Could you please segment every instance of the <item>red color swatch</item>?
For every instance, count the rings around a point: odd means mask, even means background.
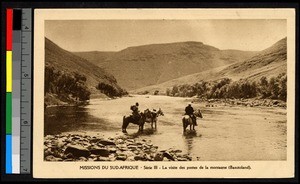
[[[7,9],[7,13],[6,26],[6,49],[7,51],[11,51],[12,49],[12,34],[13,18],[13,10],[11,9]]]

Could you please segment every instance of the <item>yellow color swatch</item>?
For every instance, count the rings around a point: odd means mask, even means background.
[[[12,51],[6,51],[6,92],[12,92]]]

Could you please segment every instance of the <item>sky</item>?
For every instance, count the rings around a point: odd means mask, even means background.
[[[225,20],[45,20],[45,36],[52,41],[64,49],[75,52],[78,51],[119,51],[128,47],[151,44],[191,41],[199,41],[223,50],[228,49],[233,49],[249,51],[259,51],[267,48],[287,35],[286,20],[274,19],[265,19],[255,20],[251,19],[237,20],[230,20]]]

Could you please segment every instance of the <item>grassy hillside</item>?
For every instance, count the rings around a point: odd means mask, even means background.
[[[198,42],[179,42],[177,43],[155,44],[132,47],[127,48],[118,52],[77,52],[75,54],[88,60],[98,66],[100,66],[114,75],[118,81],[120,85],[129,90],[136,89],[146,86],[159,84],[176,78],[222,66],[242,61],[249,58],[257,52],[249,52],[233,50],[220,50],[214,47]]]
[[[257,80],[264,76],[271,77],[276,76],[281,73],[286,73],[287,67],[286,61],[287,59],[287,39],[283,38],[270,47],[258,53],[254,56],[241,63],[237,63],[228,67],[218,74],[221,75],[226,76],[232,76],[232,78],[249,78],[253,80]]]
[[[138,93],[146,91],[152,93],[157,90],[161,92],[165,92],[167,88],[171,88],[175,85],[190,84],[194,84],[202,80],[205,81],[215,81],[224,78],[229,78],[235,81],[242,79],[247,79],[251,81],[257,81],[264,76],[268,78],[275,77],[282,73],[286,73],[287,69],[287,48],[286,37],[265,50],[259,52],[252,57],[247,59],[243,62],[239,62],[225,66],[216,68],[202,72],[182,77],[175,79],[156,85],[149,86],[135,90],[133,90],[130,92]]]
[[[93,94],[101,93],[95,88],[99,83],[103,83],[111,86],[118,91],[122,91],[121,87],[118,85],[116,80],[114,76],[105,71],[101,68],[93,64],[85,59],[79,57],[61,48],[50,40],[45,37],[45,62],[47,74],[45,82],[45,92],[55,93],[59,96],[62,89],[65,93],[68,92],[68,94],[65,94],[66,98],[70,92],[70,94],[76,90],[74,85],[82,86],[81,90],[87,88],[86,90]],[[70,89],[65,89],[68,87]]]

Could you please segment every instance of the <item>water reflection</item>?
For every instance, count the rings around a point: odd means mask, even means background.
[[[106,129],[104,121],[102,119],[94,117],[95,116],[90,115],[87,109],[83,107],[48,107],[50,108],[46,108],[45,112],[44,135],[53,134],[58,134],[64,132],[68,132],[77,131],[77,132],[89,130],[101,130]]]
[[[197,132],[195,131],[185,131],[183,135],[185,139],[185,144],[187,147],[187,154],[191,154],[192,153],[193,145],[194,137],[197,137]]]
[[[265,108],[228,107],[220,108],[205,108],[201,111],[204,115],[204,119],[198,119],[199,126],[196,128],[197,132],[190,132],[188,127],[187,133],[183,134],[181,118],[183,103],[180,98],[158,97],[151,96],[150,99],[142,97],[132,98],[124,98],[106,101],[102,100],[95,101],[86,107],[48,107],[45,111],[45,134],[58,134],[64,132],[93,132],[110,135],[117,133],[121,134],[122,119],[123,115],[131,113],[128,107],[138,101],[149,106],[159,106],[163,109],[166,109],[165,116],[158,119],[158,131],[152,131],[149,124],[145,125],[143,134],[138,133],[138,126],[131,124],[128,127],[130,135],[152,140],[153,145],[159,146],[159,149],[167,149],[171,148],[183,150],[184,153],[190,154],[193,158],[207,161],[211,160],[215,161],[228,160],[286,160],[286,116],[281,109],[275,109],[272,112]],[[244,146],[245,142],[249,146]],[[282,112],[280,115],[277,111]]]
[[[141,136],[148,136],[152,135],[156,133],[156,130],[151,128],[146,128],[148,129],[144,129],[141,133],[141,131],[137,130],[137,132],[129,134],[126,135],[129,135],[134,138]]]

